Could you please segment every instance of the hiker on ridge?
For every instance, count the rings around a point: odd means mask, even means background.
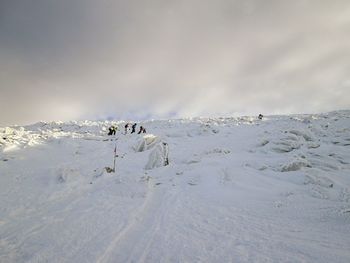
[[[129,124],[129,123],[126,123],[125,128],[125,133],[126,135],[128,130]]]
[[[139,130],[138,134],[145,133],[146,133],[146,129],[142,126],[140,126],[140,130]]]
[[[109,131],[108,135],[115,135],[116,133],[117,128],[113,125],[109,127]]]
[[[132,126],[132,129],[131,134],[136,132],[135,131],[137,125],[135,122]]]

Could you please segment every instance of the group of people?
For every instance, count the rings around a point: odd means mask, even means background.
[[[108,135],[115,135],[117,130],[117,127],[113,125],[109,127],[109,131]]]
[[[125,134],[127,134],[129,130],[129,127],[131,127],[131,134],[134,133],[136,133],[136,128],[137,124],[135,123],[131,125],[132,124],[128,123],[127,124],[126,123],[124,127],[125,129]],[[108,135],[115,135],[118,128],[115,126],[113,125],[109,127],[109,130]],[[145,133],[146,133],[146,129],[142,126],[140,126],[138,133],[138,134]]]
[[[136,132],[136,128],[137,124],[136,123],[132,124],[132,126],[130,123],[128,123],[124,126],[125,130],[125,134],[127,134],[128,131],[130,126],[131,125],[131,134]],[[141,125],[138,133],[138,134],[145,133],[146,133],[146,129],[142,126]]]

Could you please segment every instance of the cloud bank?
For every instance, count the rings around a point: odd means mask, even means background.
[[[111,117],[132,119],[224,115],[316,112],[350,108],[350,2],[345,0],[324,1],[298,0],[294,1],[258,0],[237,1],[185,0],[174,1],[154,0],[149,1],[87,0],[5,0],[0,3],[0,125],[21,124],[44,120],[94,119]]]

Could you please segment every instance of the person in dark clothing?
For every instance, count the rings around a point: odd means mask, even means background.
[[[128,130],[129,124],[128,122],[125,126],[125,133],[126,135]]]
[[[263,119],[263,115],[261,114],[259,114],[258,119],[261,120]]]
[[[139,130],[138,134],[145,133],[146,133],[146,129],[142,126],[140,126],[140,130]]]
[[[131,134],[136,132],[135,131],[137,125],[135,122],[132,126],[132,129]]]
[[[109,127],[109,131],[108,135],[115,135],[116,133],[117,128],[116,127],[112,125],[113,126]]]

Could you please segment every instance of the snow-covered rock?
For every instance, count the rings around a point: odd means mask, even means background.
[[[284,172],[297,171],[304,167],[312,167],[311,164],[311,163],[304,159],[295,159],[282,166],[281,171]]]
[[[169,148],[167,144],[168,143],[160,142],[154,148],[149,155],[149,159],[146,166],[145,165],[145,169],[149,170],[154,168],[168,165],[169,161]]]
[[[133,148],[137,152],[142,152],[150,149],[154,147],[160,141],[158,137],[152,134],[147,134],[137,139],[137,140]]]

